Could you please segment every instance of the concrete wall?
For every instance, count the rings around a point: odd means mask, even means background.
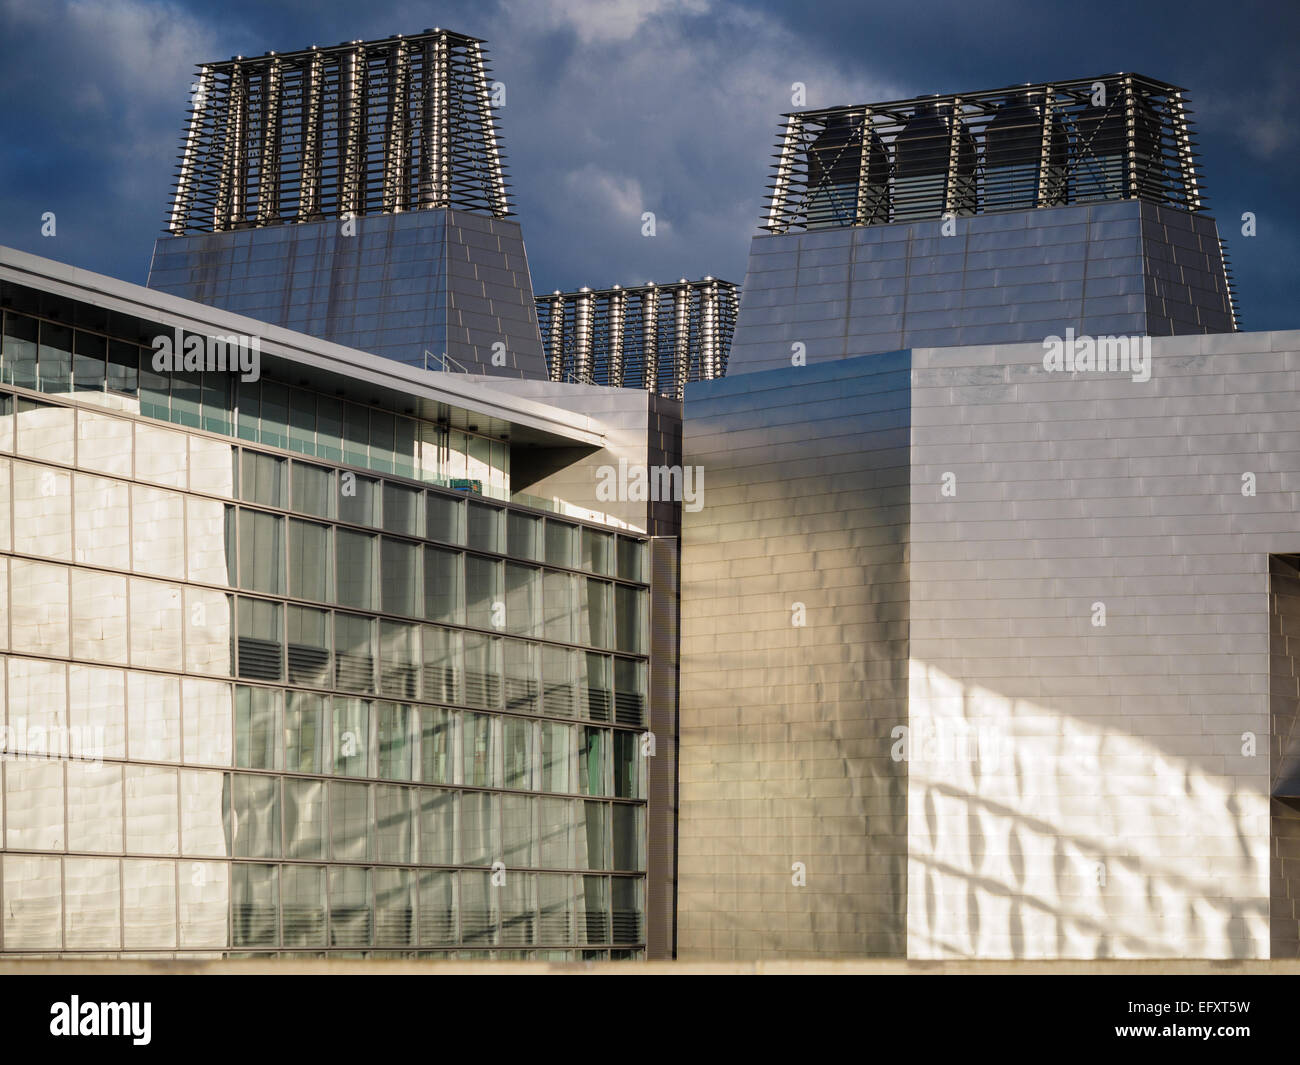
[[[910,726],[977,739],[977,757],[953,741],[908,765],[908,957],[1267,957],[1270,950],[1270,554],[1300,551],[1300,332],[1156,339],[1150,381],[1119,373],[1047,374],[1041,344],[914,351],[911,492]],[[945,498],[941,486],[946,473],[955,474],[956,494]],[[1255,495],[1243,495],[1244,473],[1255,474]]]
[[[544,379],[548,376],[538,328],[527,261],[518,223],[462,211],[429,210],[356,218],[354,235],[344,235],[339,219],[157,239],[148,283],[153,288],[421,367],[426,349],[436,357],[444,352],[475,374]],[[493,343],[505,342],[505,366],[492,365]]]
[[[890,731],[905,720],[908,595],[906,573],[909,360],[902,354],[689,384],[682,458],[705,469],[704,507],[683,513],[679,919],[679,957],[728,959],[900,956],[904,953],[906,765],[889,758]],[[803,863],[807,884],[795,886],[794,863]]]
[[[1031,341],[1073,327],[1078,333],[1163,335],[1231,331],[1233,326],[1214,219],[1134,200],[997,213],[955,219],[953,236],[942,236],[940,219],[754,237],[727,375],[791,366],[791,343],[803,342],[809,362],[919,347]]]

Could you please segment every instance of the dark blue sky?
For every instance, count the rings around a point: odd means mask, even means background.
[[[1190,89],[1210,209],[1229,243],[1245,325],[1250,329],[1300,328],[1294,297],[1300,280],[1300,213],[1296,206],[1300,153],[1295,116],[1300,93],[1300,6],[1288,2],[1130,3],[959,2],[871,4],[841,2],[735,3],[724,0],[487,0],[432,4],[317,0],[156,3],[145,0],[0,0],[0,145],[0,243],[142,283],[166,207],[189,88],[199,61],[414,32],[437,25],[484,38],[507,95],[502,130],[536,290],[714,275],[742,282],[748,243],[760,216],[779,114],[791,109],[790,83],[806,83],[810,108],[1133,70]],[[1242,237],[1240,217],[1247,210],[1257,215],[1258,236]],[[641,212],[658,215],[658,236],[641,237]],[[39,235],[44,211],[57,213],[57,237]]]

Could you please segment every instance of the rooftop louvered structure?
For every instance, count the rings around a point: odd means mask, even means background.
[[[739,288],[733,283],[708,277],[701,280],[595,290],[589,288],[537,297],[538,318],[552,380],[644,389],[681,400],[687,382],[724,377],[739,305]]]
[[[875,224],[1112,200],[1140,199],[1193,212],[1204,209],[1185,90],[1140,75],[1122,74],[787,114],[777,152],[764,228],[773,232]]]
[[[419,209],[452,208],[504,217],[510,214],[508,188],[494,116],[485,47],[480,40],[436,28],[416,35],[245,58],[202,64],[192,95],[189,122],[182,141],[167,232],[178,235]]]

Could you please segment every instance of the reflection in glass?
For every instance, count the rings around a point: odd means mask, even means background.
[[[383,537],[381,543],[382,604],[381,608],[384,613],[409,616],[420,616],[424,611],[420,570],[420,548],[415,544]]]
[[[323,947],[326,943],[325,878],[326,870],[319,866],[285,866],[283,870],[283,934],[285,947]]]
[[[462,624],[464,620],[462,581],[462,557],[460,553],[433,547],[424,547],[424,560],[425,616],[431,620],[449,624]]]
[[[276,689],[238,685],[235,690],[235,739],[236,765],[240,767],[271,770],[280,768],[279,745],[281,731],[282,693]]]
[[[289,692],[285,718],[285,767],[288,771],[318,774],[331,772],[332,766],[327,719],[327,697],[301,692]]]
[[[172,949],[176,947],[176,866],[174,862],[125,859],[123,863],[123,946],[127,949]]]
[[[276,858],[280,857],[280,781],[279,777],[236,773],[232,775],[231,790],[233,815],[231,830],[232,854],[239,857]]]
[[[375,624],[373,619],[361,616],[338,613],[334,615],[335,633],[335,677],[337,687],[349,690],[371,692],[375,687]]]
[[[237,947],[275,947],[278,943],[279,880],[277,866],[237,863],[232,866],[232,895],[231,912],[232,944]]]
[[[326,859],[326,782],[317,780],[309,780],[286,777],[284,785],[285,858],[293,859]]]
[[[333,601],[333,573],[331,541],[331,527],[294,519],[289,519],[289,592],[294,598],[325,602]]]
[[[339,528],[336,535],[337,561],[337,586],[338,602],[343,605],[361,609],[374,609],[376,605],[376,586],[375,557],[377,536]]]
[[[291,683],[328,687],[331,679],[331,655],[330,616],[328,611],[290,605],[287,610],[288,643],[287,650],[289,677]]]

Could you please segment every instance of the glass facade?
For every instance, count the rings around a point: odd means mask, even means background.
[[[307,954],[572,957],[640,956],[645,943],[646,796],[641,737],[647,725],[648,607],[644,541],[429,484],[421,423],[262,381],[256,399],[210,380],[152,380],[136,344],[6,312],[0,359],[0,675],[3,688],[4,757],[0,769],[0,950],[6,953]],[[489,485],[508,488],[508,465],[485,439],[479,457]]]

